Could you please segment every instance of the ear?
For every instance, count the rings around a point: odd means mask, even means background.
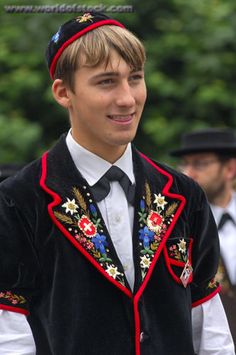
[[[229,180],[233,180],[236,176],[236,159],[234,158],[230,159],[227,163],[227,172]]]
[[[62,106],[66,108],[68,108],[70,105],[70,99],[69,90],[62,80],[60,79],[56,79],[53,83],[52,88],[52,92],[55,100]]]

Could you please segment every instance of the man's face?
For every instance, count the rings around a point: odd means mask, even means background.
[[[119,157],[124,151],[128,143],[134,139],[146,99],[146,89],[143,69],[136,71],[132,71],[128,64],[114,51],[111,54],[111,59],[107,66],[103,64],[96,67],[90,67],[82,66],[75,74],[75,83],[74,92],[69,90],[69,110],[72,128],[72,136],[85,148],[111,162]]]
[[[218,195],[224,193],[226,187],[227,177],[227,170],[226,163],[222,163],[218,158],[216,154],[212,153],[200,153],[196,154],[190,154],[184,156],[180,165],[180,170],[185,174],[189,176],[195,180],[205,191],[207,195],[210,202],[213,202]]]

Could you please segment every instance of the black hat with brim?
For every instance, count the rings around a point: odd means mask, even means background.
[[[180,157],[189,154],[209,152],[212,152],[223,155],[236,156],[236,138],[233,131],[228,129],[207,129],[205,130],[195,131],[183,135],[181,141],[181,148],[177,149],[170,152],[170,155],[177,157]]]

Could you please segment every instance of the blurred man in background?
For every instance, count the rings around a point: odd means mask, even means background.
[[[236,174],[236,138],[232,130],[218,129],[209,129],[188,133],[183,135],[180,149],[171,152],[172,156],[181,157],[180,167],[181,171],[195,180],[205,191],[211,206],[219,232],[221,252],[221,260],[218,271],[218,278],[222,286],[221,297],[227,314],[235,344],[236,342],[236,246],[236,193],[233,187]]]

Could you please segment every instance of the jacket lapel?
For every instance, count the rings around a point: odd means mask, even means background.
[[[128,296],[132,296],[131,290],[125,277],[124,271],[120,261],[117,255],[105,224],[87,183],[80,174],[74,164],[67,148],[65,141],[65,137],[63,137],[52,150],[44,155],[42,159],[42,175],[40,183],[41,187],[51,196],[53,200],[48,206],[48,211],[52,220],[63,234],[95,267],[106,278]]]
[[[141,153],[134,153],[135,159],[137,190],[136,199],[135,222],[134,227],[133,242],[135,246],[134,250],[137,250],[136,259],[136,275],[138,275],[138,268],[140,271],[140,282],[136,281],[135,289],[137,294],[141,294],[150,278],[161,252],[177,221],[186,203],[184,196],[169,192],[173,182],[173,177],[165,170],[160,167],[154,162]]]

